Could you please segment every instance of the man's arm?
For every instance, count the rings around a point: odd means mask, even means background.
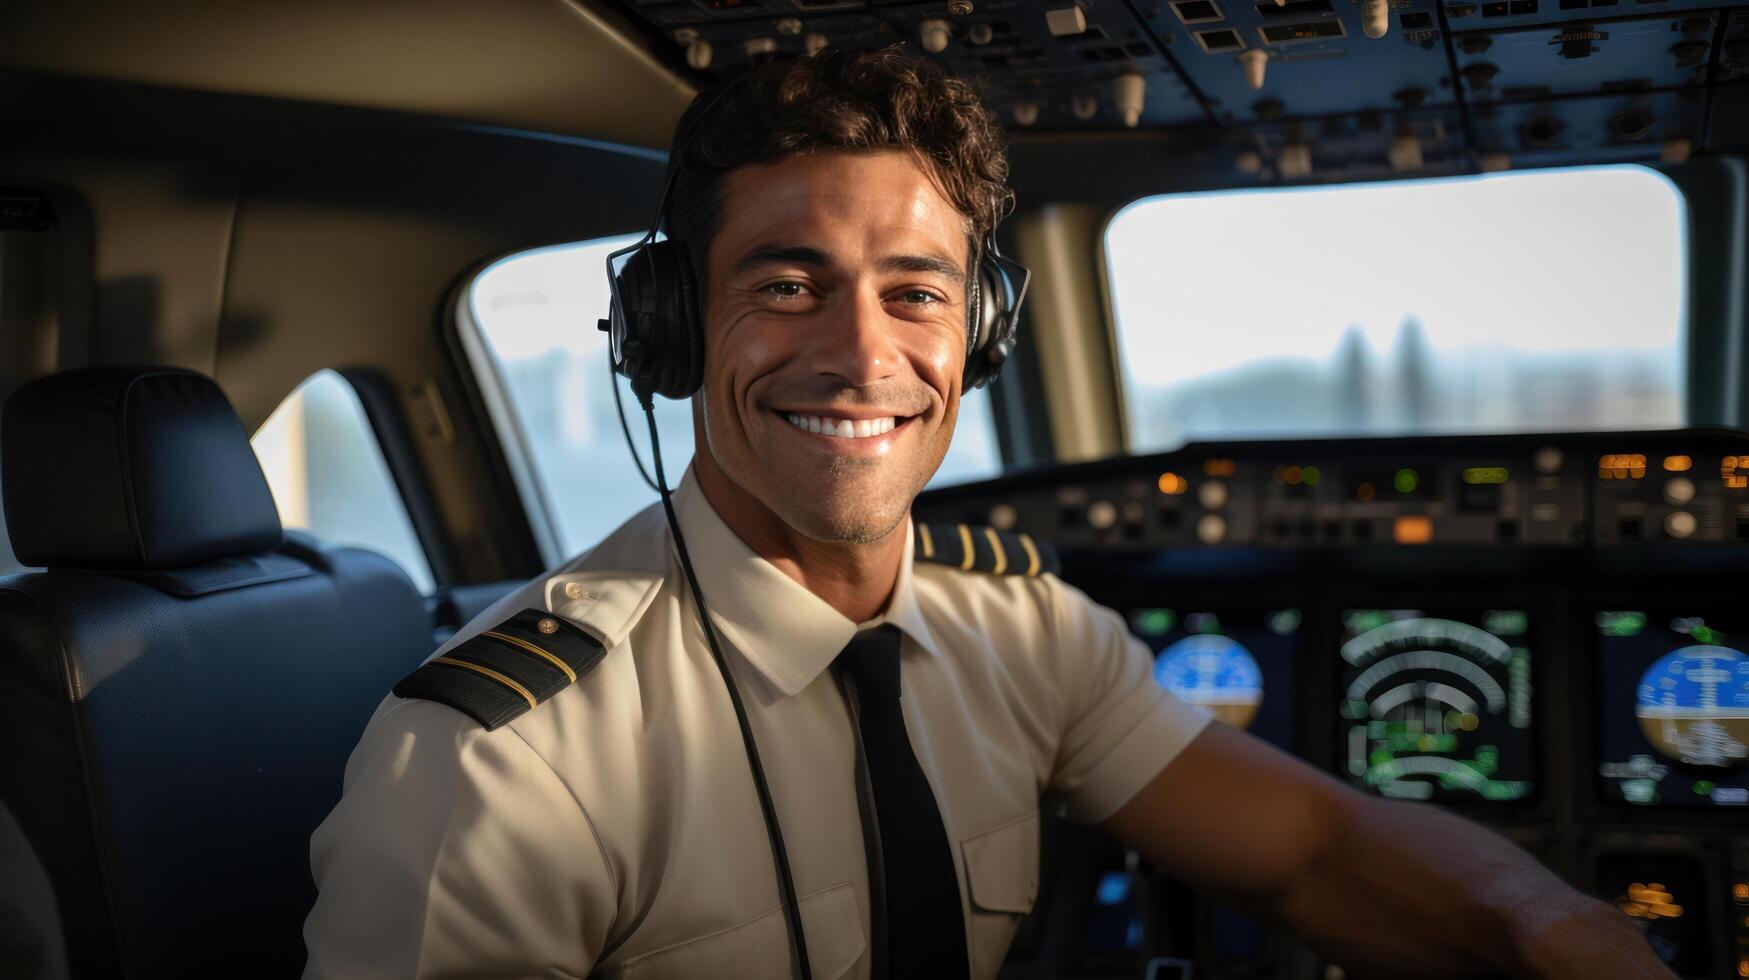
[[[1672,978],[1628,919],[1607,905],[1577,893],[1504,838],[1435,807],[1370,798],[1261,741],[1219,723],[1210,725],[1139,793],[1106,821],[1106,828],[1157,866],[1212,894],[1286,925],[1321,953],[1358,975],[1460,976],[1497,973],[1529,977]]]
[[[350,977],[585,976],[602,952],[615,916],[617,886],[592,828],[578,802],[541,757],[509,726],[490,732],[449,706],[411,699],[381,709],[348,762],[343,798],[312,839],[312,869],[320,894],[303,930],[309,953],[305,979]]]

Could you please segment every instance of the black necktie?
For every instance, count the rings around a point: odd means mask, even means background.
[[[895,978],[970,976],[963,915],[952,850],[929,783],[913,752],[901,710],[900,665],[900,633],[895,626],[887,625],[856,634],[836,662],[854,681],[858,721],[878,822],[884,889],[887,976]]]

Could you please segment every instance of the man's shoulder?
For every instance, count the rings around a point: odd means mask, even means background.
[[[465,714],[492,731],[536,710],[554,696],[585,679],[625,639],[652,604],[668,574],[668,535],[660,508],[651,507],[633,516],[594,548],[520,586],[485,610],[439,647],[434,655],[392,689],[396,698],[435,701]]]

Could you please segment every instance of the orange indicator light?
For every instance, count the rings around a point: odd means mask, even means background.
[[[1215,458],[1206,460],[1203,464],[1204,473],[1209,476],[1230,477],[1236,473],[1236,462],[1230,458]]]
[[[1426,516],[1401,516],[1396,519],[1394,526],[1394,540],[1400,544],[1427,544],[1433,539],[1433,523],[1431,518]]]
[[[1285,468],[1283,478],[1286,483],[1291,486],[1300,484],[1303,476],[1303,471],[1301,467],[1297,465],[1290,465]]]
[[[1691,457],[1684,455],[1674,455],[1663,458],[1663,469],[1670,472],[1685,472],[1691,470],[1693,463]]]
[[[1600,457],[1598,468],[1598,478],[1604,480],[1616,480],[1639,479],[1644,477],[1646,468],[1646,459],[1645,454],[1606,454]]]
[[[1749,883],[1738,882],[1733,887],[1733,897],[1736,902],[1749,902]]]
[[[1166,472],[1161,474],[1158,481],[1158,487],[1161,493],[1169,495],[1180,495],[1187,492],[1189,484],[1185,478],[1173,472]]]
[[[1376,488],[1369,482],[1363,482],[1357,486],[1355,491],[1357,499],[1362,502],[1369,502],[1374,499],[1376,492]]]
[[[1725,486],[1732,489],[1741,489],[1749,486],[1749,456],[1725,456],[1721,462],[1721,478]]]
[[[1744,959],[1738,961],[1737,968],[1737,976],[1744,978],[1749,978],[1749,959]]]

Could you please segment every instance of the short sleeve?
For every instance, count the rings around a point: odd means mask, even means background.
[[[449,707],[411,699],[381,708],[348,763],[343,798],[312,838],[312,869],[320,895],[305,925],[307,978],[367,977],[586,976],[603,949],[616,912],[616,887],[586,814],[553,771],[511,726],[489,732]]]
[[[1054,578],[1050,578],[1055,631],[1053,657],[1064,710],[1064,725],[1050,786],[1067,798],[1073,818],[1090,823],[1106,819],[1122,807],[1202,731],[1210,716],[1166,691],[1152,677],[1152,659],[1146,647],[1130,634],[1118,614],[1093,602],[1083,592]]]

